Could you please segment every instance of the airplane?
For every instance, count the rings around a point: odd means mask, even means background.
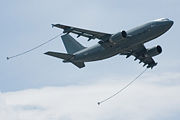
[[[85,62],[90,62],[104,59],[109,58],[118,54],[121,55],[126,55],[126,58],[133,56],[135,57],[134,61],[138,59],[139,59],[139,63],[144,63],[143,67],[145,66],[152,69],[152,68],[158,64],[153,59],[153,57],[158,55],[162,52],[162,48],[158,45],[154,47],[146,49],[144,45],[144,43],[148,42],[160,36],[166,32],[170,29],[174,22],[173,21],[168,19],[169,18],[161,18],[149,22],[134,28],[127,31],[123,30],[120,32],[113,34],[88,30],[70,26],[59,24],[52,24],[52,27],[55,27],[63,29],[64,36],[63,34],[61,37],[64,45],[66,49],[67,53],[65,53],[53,52],[49,51],[45,53],[44,54],[63,59],[64,64],[65,63],[71,63],[78,67],[78,68],[82,68],[85,67]],[[88,41],[93,39],[97,39],[99,40],[97,44],[91,47],[85,47],[78,42],[70,35],[68,34],[72,33],[77,34],[77,38],[81,36],[88,38]]]

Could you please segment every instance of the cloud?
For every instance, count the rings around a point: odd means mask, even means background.
[[[162,82],[168,83],[171,79],[173,83],[175,80],[178,84],[180,78],[179,73],[166,73],[159,76],[157,75],[147,74],[119,95],[103,104],[99,106],[97,104],[98,101],[103,99],[111,95],[118,90],[123,87],[126,82],[126,85],[129,80],[118,81],[114,77],[114,80],[103,79],[97,83],[95,83],[88,85],[69,86],[63,87],[47,87],[39,89],[32,89],[24,90],[13,92],[6,92],[0,94],[0,118],[4,120],[56,120],[85,120],[107,120],[111,119],[116,120],[122,119],[131,120],[147,120],[151,119],[156,120],[163,119],[167,120],[174,119],[179,119],[180,109],[180,84],[175,85],[173,84],[167,84],[163,85]],[[151,81],[153,82],[146,82]]]

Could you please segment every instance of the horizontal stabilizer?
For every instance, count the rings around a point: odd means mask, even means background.
[[[73,64],[79,68],[81,68],[85,67],[85,66],[84,62],[72,62]]]
[[[70,62],[79,68],[81,68],[85,67],[85,66],[84,62],[75,62],[71,61],[71,57],[72,58],[75,56],[73,55],[64,53],[52,52],[48,51],[50,52],[43,53],[47,55],[48,55],[59,58],[66,60],[62,62]]]
[[[50,52],[43,53],[47,55],[48,55],[59,58],[66,60],[70,60],[73,56],[74,58],[74,55],[64,53],[52,52],[48,51]]]

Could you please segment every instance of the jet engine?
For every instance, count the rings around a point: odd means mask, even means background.
[[[153,57],[160,54],[162,52],[162,48],[158,45],[154,47],[147,50],[147,55],[150,55],[148,56]]]
[[[127,35],[126,31],[123,30],[123,31],[117,33],[111,36],[110,40],[109,41],[115,44],[119,43],[120,41],[127,37]]]

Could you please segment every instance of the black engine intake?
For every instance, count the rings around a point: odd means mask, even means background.
[[[123,38],[126,38],[127,36],[126,30],[125,32],[124,29],[121,33]]]
[[[159,55],[162,51],[162,50],[161,46],[157,45],[157,46],[147,50],[147,54],[151,57],[153,57]]]
[[[126,31],[122,30],[122,31],[117,33],[111,36],[113,37],[110,38],[110,42],[114,43],[114,44],[122,42],[120,41],[127,37],[127,35]]]

